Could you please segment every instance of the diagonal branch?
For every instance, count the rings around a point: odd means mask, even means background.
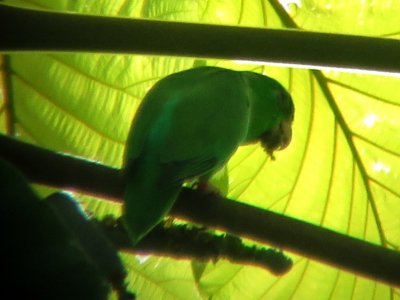
[[[400,286],[400,252],[385,248],[289,217],[234,201],[215,196],[210,196],[184,187],[170,215],[209,227],[221,229],[227,232],[275,246],[355,273],[393,285]],[[120,171],[103,165],[75,157],[63,155],[15,140],[5,136],[0,136],[0,157],[9,161],[24,173],[31,181],[64,189],[71,189],[120,202],[123,189],[123,184]]]

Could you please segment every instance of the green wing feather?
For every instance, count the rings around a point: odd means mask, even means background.
[[[218,160],[225,159],[232,154],[232,148],[237,147],[245,136],[248,123],[248,102],[240,73],[225,69],[209,67],[202,67],[170,75],[157,83],[149,92],[144,99],[133,122],[127,146],[125,162],[138,157],[147,143],[148,147],[158,147],[161,162],[166,163],[174,161],[196,160],[200,157],[205,157],[206,160],[211,159],[204,153],[216,154]]]

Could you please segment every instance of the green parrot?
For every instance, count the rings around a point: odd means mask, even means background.
[[[267,154],[273,158],[273,152],[287,147],[291,141],[292,133],[291,128],[294,116],[294,105],[290,95],[275,79],[249,71],[237,71],[209,66],[191,69],[169,75],[156,83],[145,96],[134,118],[126,144],[124,173],[126,186],[124,193],[123,222],[133,243],[137,243],[168,214],[176,199],[185,180],[199,178],[204,183],[215,172],[225,164],[240,145],[260,142]]]

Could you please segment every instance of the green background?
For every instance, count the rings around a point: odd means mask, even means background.
[[[133,115],[146,91],[159,79],[169,74],[201,64],[220,66],[263,73],[279,80],[291,93],[296,107],[292,144],[285,151],[276,153],[276,161],[270,161],[258,145],[241,147],[228,163],[229,178],[225,176],[221,181],[228,186],[228,196],[260,207],[266,208],[390,248],[400,250],[400,114],[399,77],[393,76],[342,72],[338,70],[315,70],[274,66],[253,62],[212,60],[142,55],[113,55],[74,53],[19,53],[10,55],[12,111],[5,107],[5,94],[0,96],[0,131],[8,133],[12,128],[19,138],[56,151],[66,152],[117,167],[121,166],[125,141]],[[208,264],[199,281],[194,280],[191,261],[149,256],[135,256],[122,254],[129,271],[129,287],[136,291],[140,299],[298,299],[400,299],[400,290],[290,253],[294,261],[294,268],[281,278],[256,267],[231,264],[223,260]],[[69,0],[33,1],[7,1],[13,4],[53,10],[102,15],[274,28],[296,27],[305,30],[400,38],[400,1],[341,1],[205,0],[77,1]],[[120,213],[120,207],[109,201],[81,196],[85,206],[97,216]],[[11,128],[5,124],[10,115],[15,116]]]

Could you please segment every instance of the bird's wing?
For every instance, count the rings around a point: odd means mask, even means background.
[[[205,174],[218,168],[220,164],[216,158],[211,158],[201,157],[193,159],[182,161],[174,161],[163,165],[164,174],[165,181],[169,182],[172,184],[180,183],[186,180]]]
[[[171,174],[176,172],[176,180],[179,180],[203,174],[224,163],[239,145],[246,133],[248,122],[248,105],[240,77],[237,72],[218,68],[199,68],[175,74],[163,79],[148,93],[135,118],[128,142],[126,160],[134,160],[144,155],[151,155],[159,159],[160,164],[166,167],[167,173]]]

